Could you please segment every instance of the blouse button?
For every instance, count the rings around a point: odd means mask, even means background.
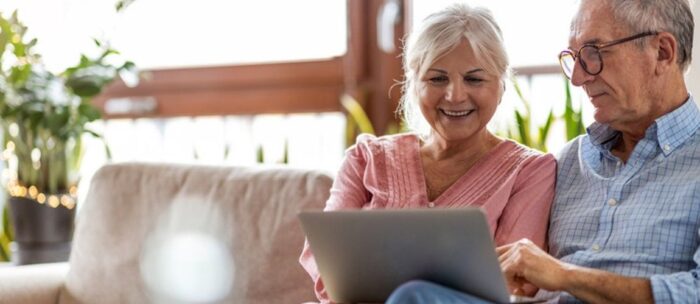
[[[434,202],[430,202],[428,205],[429,208],[434,208],[435,207],[435,203]]]

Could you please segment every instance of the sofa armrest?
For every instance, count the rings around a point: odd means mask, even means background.
[[[0,303],[34,303],[38,304],[49,303],[53,304],[58,302],[59,295],[60,291],[63,286],[69,267],[67,262],[57,263],[41,264],[21,266],[14,266],[0,267]]]

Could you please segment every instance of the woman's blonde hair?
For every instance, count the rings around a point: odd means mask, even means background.
[[[504,46],[501,31],[489,10],[460,3],[452,5],[427,17],[419,28],[408,36],[404,49],[403,59],[404,73],[403,93],[398,111],[402,113],[404,121],[409,129],[423,136],[430,134],[430,127],[420,111],[418,94],[416,88],[416,84],[434,62],[452,50],[464,39],[469,43],[479,61],[483,63],[482,67],[488,74],[497,75],[503,82],[509,75],[509,62]]]

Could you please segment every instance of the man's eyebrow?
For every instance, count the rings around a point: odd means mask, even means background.
[[[594,39],[589,39],[585,41],[584,41],[582,45],[599,44],[602,42],[599,38],[592,38]]]
[[[572,47],[570,43],[567,49],[574,50],[581,47],[581,46],[588,45],[597,45],[603,42],[598,38],[594,38],[583,41],[577,48]]]

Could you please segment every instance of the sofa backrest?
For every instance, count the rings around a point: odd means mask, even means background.
[[[299,210],[322,209],[327,198],[332,181],[328,175],[315,171],[284,168],[226,167],[162,164],[124,163],[104,166],[93,176],[86,200],[78,213],[69,271],[59,303],[154,303],[146,288],[139,267],[139,260],[146,240],[158,226],[159,219],[174,202],[216,205],[227,230],[227,241],[234,260],[235,274],[231,294],[222,302],[229,303],[297,303],[315,299],[311,280],[297,262],[305,238],[296,217]]]

